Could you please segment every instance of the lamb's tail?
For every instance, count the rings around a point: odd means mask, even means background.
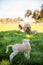
[[[6,54],[8,52],[8,48],[14,46],[12,45],[8,45],[6,49]]]

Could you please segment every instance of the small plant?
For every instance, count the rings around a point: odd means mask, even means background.
[[[2,60],[0,63],[0,65],[10,65],[10,62],[7,60]]]

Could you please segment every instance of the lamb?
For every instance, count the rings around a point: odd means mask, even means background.
[[[25,56],[28,60],[30,58],[30,54],[31,48],[30,44],[29,39],[23,39],[23,40],[22,44],[18,43],[20,44],[9,45],[7,46],[6,53],[8,52],[8,48],[11,47],[12,47],[13,52],[10,54],[10,61],[12,64],[12,60],[14,56],[20,52],[24,53]]]
[[[26,23],[26,25],[25,23],[23,27],[20,23],[19,26],[20,30],[22,30],[23,28],[24,32],[25,32],[30,34],[31,32],[31,27],[29,23]]]
[[[36,30],[31,31],[31,27],[29,23],[25,23],[23,27],[21,24],[18,25],[21,31],[23,28],[24,32],[26,32],[27,34],[34,33],[32,34],[37,34],[39,32]]]

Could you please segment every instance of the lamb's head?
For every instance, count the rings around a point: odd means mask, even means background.
[[[23,44],[26,45],[31,51],[30,40],[28,39],[23,39]]]
[[[30,43],[30,40],[28,39],[23,39],[23,43]]]

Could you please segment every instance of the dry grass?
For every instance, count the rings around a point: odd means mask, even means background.
[[[0,32],[3,31],[5,31],[16,30],[18,29],[18,25],[15,23],[8,23],[6,24],[0,24]]]
[[[0,32],[3,31],[7,31],[14,30],[18,30],[19,28],[18,27],[18,23],[6,23],[8,24],[3,23],[5,24],[0,24]],[[43,23],[30,23],[31,27],[31,30],[39,30],[37,31],[43,33]]]

